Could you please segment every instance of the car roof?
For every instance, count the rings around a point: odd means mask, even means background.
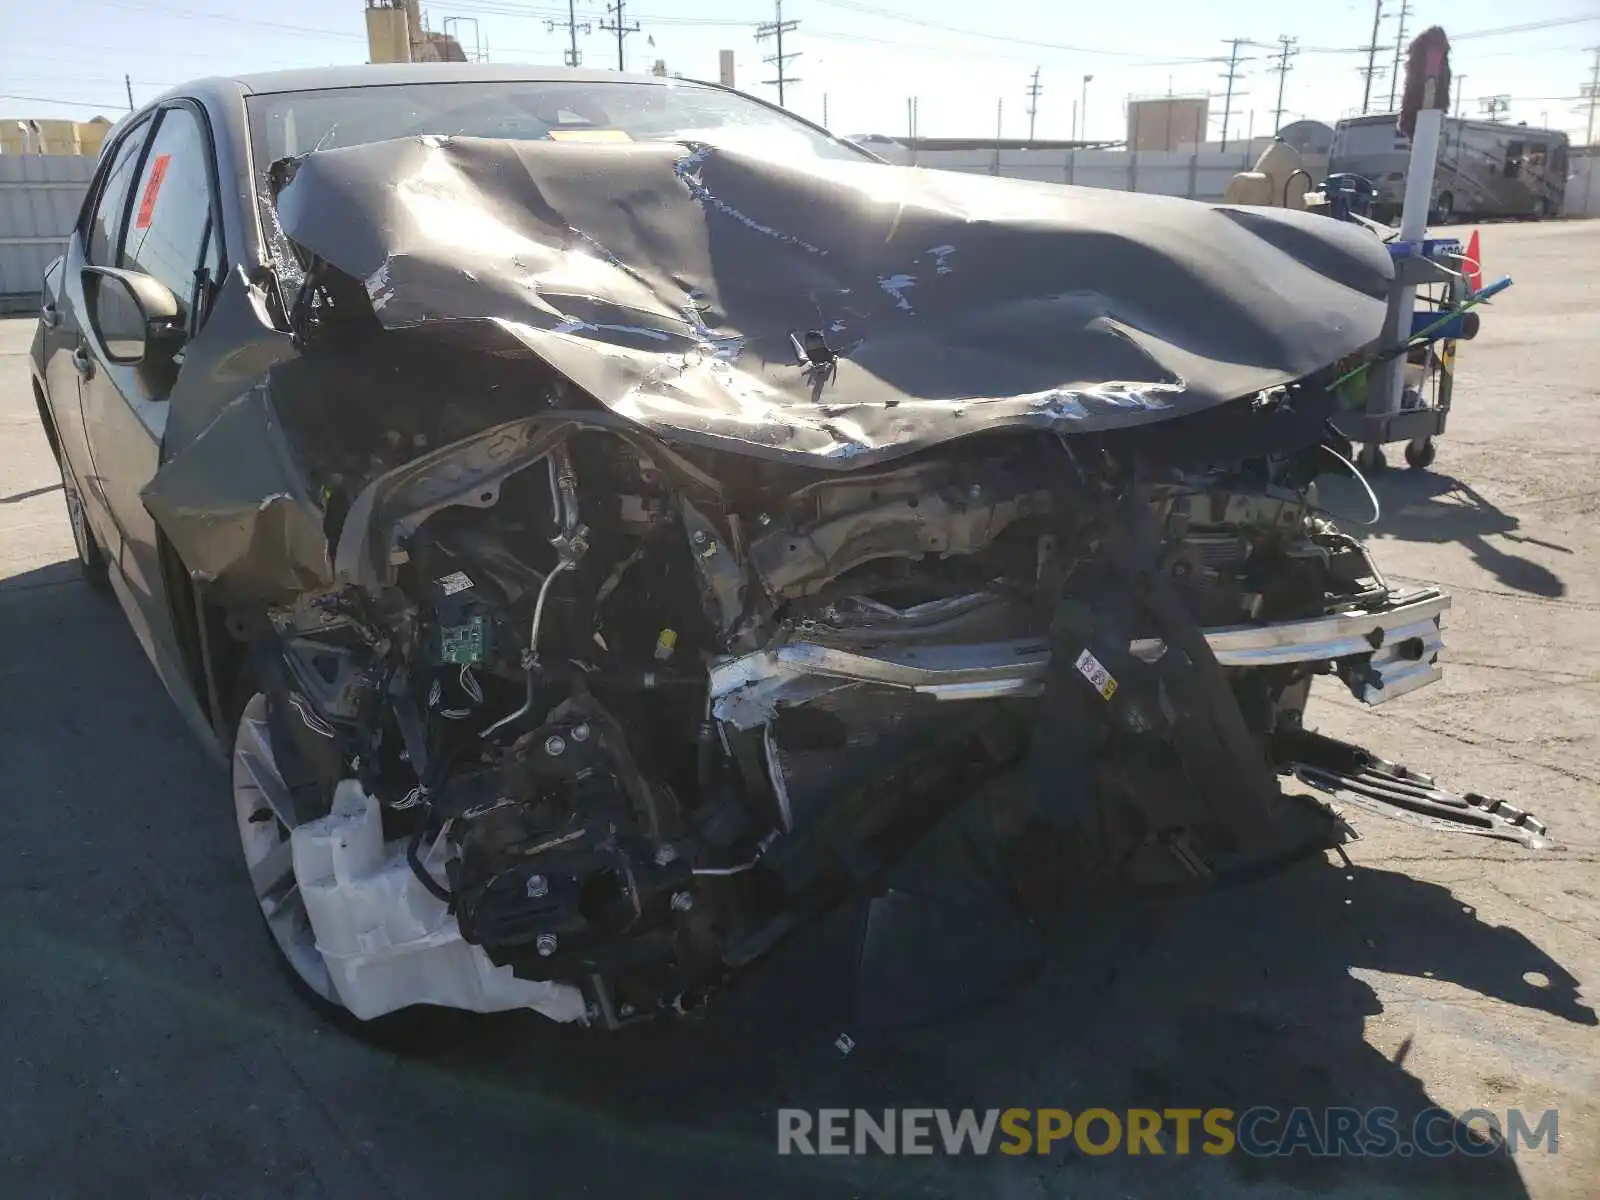
[[[532,64],[451,63],[428,63],[362,64],[284,70],[217,77],[188,85],[191,90],[200,84],[229,85],[242,94],[268,94],[356,87],[457,82],[622,82],[658,86],[691,81],[677,80],[657,76]]]

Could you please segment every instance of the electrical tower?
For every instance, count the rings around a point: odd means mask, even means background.
[[[581,53],[578,48],[577,38],[580,31],[586,35],[593,31],[589,22],[578,22],[575,13],[575,0],[569,0],[569,15],[567,21],[546,20],[547,31],[553,31],[560,26],[566,28],[569,34],[570,47],[563,52],[565,65],[575,68],[581,64]]]
[[[1390,111],[1397,111],[1397,94],[1402,72],[1402,65],[1405,48],[1406,21],[1412,11],[1408,0],[1401,0],[1398,19],[1389,104]]]
[[[1230,41],[1231,48],[1227,71],[1220,76],[1226,80],[1226,89],[1222,116],[1221,149],[1225,152],[1227,148],[1229,127],[1232,114],[1232,102],[1235,96],[1235,84],[1238,74],[1239,54],[1241,46],[1248,44],[1248,39],[1235,38]]]
[[[624,0],[617,0],[614,4],[607,4],[607,11],[611,16],[611,21],[602,20],[599,25],[602,31],[615,33],[617,42],[617,68],[619,72],[625,70],[625,62],[624,39],[627,34],[641,31],[637,22],[630,25],[624,20]]]
[[[1383,0],[1375,0],[1371,40],[1368,47],[1367,64],[1361,72],[1365,79],[1361,113],[1365,116],[1370,110],[1370,100],[1373,80],[1380,70],[1376,64],[1376,57],[1379,46],[1378,41],[1380,25],[1383,13]]]
[[[1274,111],[1274,134],[1281,130],[1284,107],[1284,99],[1286,76],[1291,67],[1291,59],[1298,54],[1297,39],[1286,35],[1281,35],[1277,38],[1280,48],[1275,68],[1278,74],[1277,102]]]
[[[776,84],[779,107],[785,106],[785,84],[800,82],[798,78],[787,74],[787,63],[800,56],[799,52],[785,53],[783,46],[784,35],[797,29],[799,22],[795,20],[785,21],[782,14],[782,0],[775,0],[775,20],[758,26],[755,35],[756,41],[762,41],[769,37],[775,38],[775,54],[763,58],[764,62],[775,65],[776,78],[762,82],[769,85]]]
[[[1036,67],[1026,91],[1029,102],[1027,111],[1029,120],[1028,133],[1029,142],[1034,141],[1038,98],[1042,91],[1042,87],[1040,83],[1040,69]]]

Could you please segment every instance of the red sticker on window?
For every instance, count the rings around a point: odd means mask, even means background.
[[[170,153],[157,156],[152,164],[151,171],[136,218],[136,228],[142,229],[148,228],[152,221],[155,204],[171,158]]]

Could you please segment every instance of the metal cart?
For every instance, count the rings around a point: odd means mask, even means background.
[[[1406,463],[1416,470],[1431,466],[1437,454],[1435,439],[1445,431],[1452,399],[1456,342],[1474,337],[1479,323],[1475,312],[1455,312],[1469,300],[1465,254],[1457,238],[1426,239],[1420,246],[1391,243],[1395,266],[1395,297],[1418,301],[1407,322],[1392,322],[1379,353],[1389,357],[1359,379],[1365,390],[1362,406],[1336,414],[1332,422],[1341,435],[1362,447],[1357,461],[1364,471],[1381,470],[1386,464],[1383,446],[1404,441]],[[1421,380],[1403,382],[1399,409],[1389,409],[1385,403],[1389,371],[1405,372],[1421,358]],[[1453,311],[1457,314],[1433,331],[1434,340],[1413,346],[1412,341]]]

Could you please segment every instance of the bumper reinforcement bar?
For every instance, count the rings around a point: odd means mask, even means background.
[[[809,641],[794,642],[715,662],[709,675],[716,717],[741,729],[753,728],[771,720],[779,704],[797,704],[843,686],[866,684],[913,691],[944,701],[1039,695],[1050,660],[1049,645],[1039,637],[979,644],[886,646],[868,651],[840,648]],[[1262,667],[1333,660],[1353,694],[1367,704],[1376,704],[1436,680],[1442,673],[1437,661],[1443,648],[1439,622],[1451,599],[1436,589],[1394,594],[1384,608],[1354,610],[1306,620],[1207,629],[1204,636],[1221,666],[1228,668]],[[1160,639],[1140,639],[1129,650],[1148,661],[1166,652]]]

